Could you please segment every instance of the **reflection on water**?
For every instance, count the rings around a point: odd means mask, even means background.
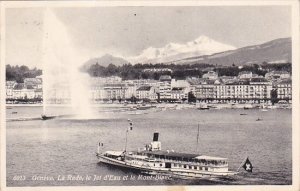
[[[85,185],[160,185],[164,184],[175,185],[240,184],[292,184],[292,133],[291,110],[271,110],[264,112],[257,110],[211,110],[203,111],[191,109],[159,111],[150,111],[146,114],[132,115],[128,112],[109,108],[98,108],[100,119],[84,119],[60,118],[49,120],[7,121],[7,186],[14,186]],[[118,176],[138,176],[138,174],[103,164],[98,164],[95,154],[98,142],[104,142],[103,150],[124,150],[125,132],[128,127],[127,118],[133,120],[133,131],[129,132],[128,150],[135,150],[150,142],[154,131],[159,131],[163,150],[167,149],[182,152],[196,153],[197,144],[197,125],[200,124],[200,133],[198,149],[199,154],[225,157],[229,159],[229,166],[231,170],[236,170],[245,157],[248,155],[254,167],[254,173],[245,173],[241,169],[241,173],[232,179],[192,180],[145,180],[133,181],[113,180],[109,181],[99,180],[92,180],[96,177],[109,175]],[[7,113],[7,119],[21,117],[38,118],[42,111],[42,107],[12,107],[16,114]],[[57,181],[58,177],[69,175],[86,177],[92,176],[91,180],[87,181],[77,180],[65,180]],[[68,108],[52,108],[59,116],[68,113]],[[43,181],[35,180],[36,176],[53,177],[54,180]],[[25,175],[27,180],[21,181],[13,180],[16,175]],[[248,113],[241,117],[240,113]],[[259,117],[263,121],[255,121]]]

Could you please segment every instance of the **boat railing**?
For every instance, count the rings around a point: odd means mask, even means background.
[[[196,166],[213,167],[228,167],[228,163],[224,162],[223,163],[217,162],[205,162],[187,161],[177,160],[162,158],[154,158],[150,157],[144,158],[134,157],[134,155],[130,155],[129,158],[130,159],[131,157],[131,160],[136,160],[148,162],[168,162],[178,164],[187,165]]]
[[[226,167],[229,165],[226,163],[216,163],[218,164],[214,163],[210,163],[196,162],[185,161],[173,160],[165,159],[161,161],[168,162],[169,162],[181,164],[191,165],[198,166],[206,166],[210,167],[208,166],[221,167]]]

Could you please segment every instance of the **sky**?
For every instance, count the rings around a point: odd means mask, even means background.
[[[219,42],[237,47],[237,48],[251,45],[260,44],[272,40],[291,36],[291,9],[287,6],[216,6],[212,7],[206,6],[188,6],[184,7],[89,7],[67,8],[50,8],[61,24],[56,26],[63,26],[71,43],[73,48],[78,52],[77,56],[87,60],[93,57],[99,57],[106,53],[124,57],[136,56],[149,47],[162,47],[171,42],[176,43],[185,43],[193,40],[202,35],[207,36]],[[50,27],[45,27],[44,18],[45,8],[40,8],[7,8],[5,17],[6,25],[6,64],[17,65],[26,65],[31,68],[36,67],[41,68],[43,37],[46,31]],[[56,27],[54,22],[50,30],[55,30],[59,31],[63,27]]]

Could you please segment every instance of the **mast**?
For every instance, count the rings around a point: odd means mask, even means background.
[[[124,150],[126,153],[127,145],[127,140],[128,132],[128,128],[126,131],[125,145],[125,150]]]
[[[127,146],[128,134],[129,130],[132,130],[132,125],[133,125],[130,119],[128,119],[129,124],[129,128],[127,128],[126,132],[125,145],[125,151],[126,153]]]
[[[199,122],[198,124],[198,128],[197,135],[197,139],[196,152],[198,152],[198,148],[199,138]]]

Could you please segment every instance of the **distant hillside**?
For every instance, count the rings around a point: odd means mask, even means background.
[[[105,67],[106,67],[110,64],[112,64],[116,66],[121,66],[129,63],[128,61],[122,58],[113,56],[109,54],[106,54],[101,57],[97,58],[93,58],[89,60],[86,63],[85,62],[83,67],[85,68],[89,68],[89,67],[98,63],[98,65]]]
[[[6,65],[6,81],[15,81],[19,83],[23,83],[25,78],[34,78],[38,76],[42,75],[42,70],[37,68],[29,69],[28,66],[22,65],[21,66],[15,65],[17,66]]]
[[[181,64],[188,64],[201,63],[216,64],[226,66],[232,65],[233,63],[236,65],[247,65],[257,63],[255,64],[260,64],[264,62],[273,63],[282,63],[291,62],[291,54],[292,50],[291,43],[291,38],[282,38],[270,41],[263,44],[245,47],[234,50],[231,50],[223,52],[210,55],[201,56],[195,57],[191,57],[183,59],[170,62],[168,63]]]

